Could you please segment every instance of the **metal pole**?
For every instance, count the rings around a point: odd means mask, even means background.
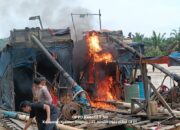
[[[38,17],[40,24],[42,30],[43,28],[42,22],[40,16],[38,16]]]
[[[74,30],[76,42],[77,44],[77,34],[74,22],[73,15],[71,12],[71,17]]]
[[[99,18],[100,30],[102,29],[101,24],[101,13],[99,8]]]

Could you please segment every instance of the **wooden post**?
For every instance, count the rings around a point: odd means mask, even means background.
[[[147,108],[148,108],[149,96],[149,94],[148,89],[149,91],[148,86],[148,81],[147,77],[148,79],[147,75],[147,71],[146,64],[142,64],[140,65],[141,67],[141,74],[143,79],[144,89],[144,94],[146,101],[145,103],[146,107],[146,111],[149,118],[150,116],[150,114]]]
[[[149,97],[149,96],[148,93],[149,95],[148,90],[148,83],[147,79],[148,81],[147,77],[148,79],[147,75],[147,71],[146,64],[142,64],[142,71],[141,69],[143,81],[144,86],[145,98],[148,103]]]
[[[118,44],[126,49],[135,55],[139,56],[139,58],[143,58],[144,56],[144,55],[137,51],[133,48],[124,43],[117,38],[115,38],[115,37],[108,34],[105,35],[109,37],[108,38]],[[155,93],[159,99],[167,109],[172,116],[175,117],[175,115],[172,111],[172,110],[165,100],[164,99],[159,93],[151,82],[151,81],[148,80],[147,77],[144,76],[144,79],[148,81],[143,81],[145,82],[149,81],[148,82]],[[174,74],[165,69],[159,65],[155,64],[150,64],[153,66],[169,76],[173,78],[176,82],[180,83],[180,76],[176,74]],[[143,67],[144,69],[146,68],[144,67]],[[148,96],[147,94],[146,96]]]
[[[155,86],[150,82],[152,81],[147,80],[154,92],[157,96],[161,102],[164,106],[165,107],[166,107],[169,113],[174,117],[176,117],[176,115],[174,114],[172,109],[171,108],[164,99],[161,95],[156,89]]]

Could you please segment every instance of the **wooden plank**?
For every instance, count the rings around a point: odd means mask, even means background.
[[[144,121],[138,122],[136,123],[131,124],[133,125],[142,125],[150,122],[150,120],[146,120]]]
[[[180,130],[180,126],[165,126],[160,128],[158,129],[160,130]]]
[[[83,124],[82,124],[78,126],[75,127],[80,129],[83,128],[85,128],[86,127],[87,129],[87,125],[89,124],[85,123]]]
[[[17,124],[22,128],[24,128],[26,122],[18,120],[11,118],[9,118],[10,120],[16,124]],[[37,130],[37,128],[35,124],[33,124],[27,129],[30,130]]]

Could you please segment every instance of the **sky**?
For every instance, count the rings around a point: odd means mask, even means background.
[[[101,10],[101,14],[102,28],[110,30],[123,30],[125,37],[130,32],[134,33],[139,32],[147,36],[151,36],[153,30],[159,33],[166,33],[166,36],[169,36],[170,32],[174,29],[178,29],[180,26],[180,0],[34,0],[32,3],[32,0],[0,0],[0,38],[8,37],[10,34],[10,30],[17,29],[22,29],[26,27],[34,27],[39,26],[39,22],[37,20],[33,21],[27,20],[31,16],[40,15],[43,23],[44,28],[64,28],[68,26],[72,26],[71,13],[98,13],[99,9]],[[84,30],[83,31],[95,29],[99,29],[99,20],[98,16],[95,16],[82,19],[74,15],[75,26],[80,29]]]

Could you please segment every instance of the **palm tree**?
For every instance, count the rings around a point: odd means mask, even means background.
[[[144,38],[144,42],[146,47],[145,53],[146,51],[146,56],[159,56],[164,55],[164,52],[161,50],[163,45],[165,44],[165,37],[164,39],[165,33],[162,34],[160,33],[157,34],[155,31],[153,31],[152,36],[149,38]]]
[[[174,29],[172,31],[170,34],[171,35],[173,39],[174,46],[173,50],[174,49],[180,50],[180,29],[179,27],[178,31]]]
[[[144,34],[139,34],[141,33],[136,32],[134,36],[133,34],[133,42],[143,42],[144,36]]]
[[[152,44],[155,50],[156,49],[160,49],[160,45],[162,45],[163,44],[165,40],[164,35],[165,37],[166,33],[163,33],[161,36],[161,33],[158,34],[158,36],[154,30],[151,38],[151,40]]]

